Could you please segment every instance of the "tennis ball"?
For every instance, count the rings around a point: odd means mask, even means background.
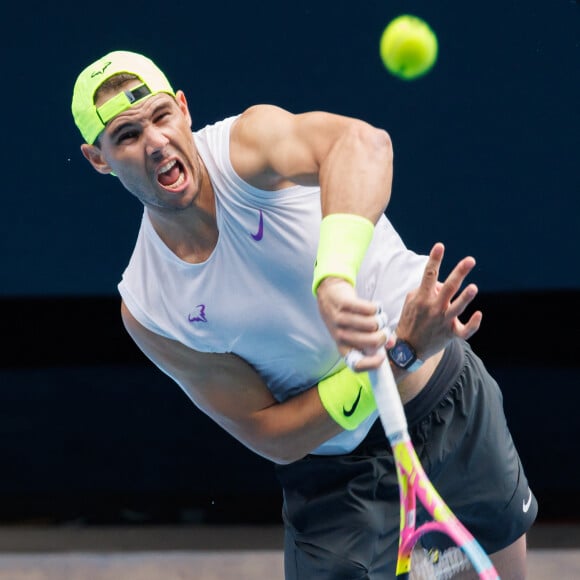
[[[394,75],[406,80],[412,80],[428,72],[436,62],[438,50],[438,42],[435,34],[427,23],[420,18],[410,15],[401,15],[390,22],[384,30],[380,40],[380,56],[387,70]]]

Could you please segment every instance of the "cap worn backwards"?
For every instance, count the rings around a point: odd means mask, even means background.
[[[82,71],[78,77],[74,87],[72,103],[72,113],[76,124],[86,142],[93,144],[108,122],[122,112],[128,109],[136,103],[156,94],[165,93],[175,96],[175,92],[164,74],[151,60],[141,54],[125,51],[114,51],[97,60]],[[132,89],[122,91],[98,107],[94,103],[95,93],[100,86],[110,78],[121,73],[127,73],[135,75],[143,83]]]

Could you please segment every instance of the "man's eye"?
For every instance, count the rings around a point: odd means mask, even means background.
[[[128,131],[122,133],[118,136],[117,141],[119,143],[123,143],[129,141],[137,136],[137,132],[135,131]]]
[[[164,119],[170,115],[170,113],[168,112],[162,112],[155,118],[155,122],[158,123],[164,120]]]

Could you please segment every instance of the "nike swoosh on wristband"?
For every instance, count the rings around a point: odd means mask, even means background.
[[[259,211],[259,218],[258,231],[254,234],[250,234],[255,241],[259,241],[262,239],[263,235],[263,214],[261,208]]]
[[[359,391],[357,396],[353,404],[350,409],[347,410],[343,405],[343,413],[345,417],[349,417],[353,415],[357,408],[361,398],[362,392],[362,387],[363,386],[359,387]]]
[[[529,490],[529,494],[527,500],[523,500],[522,505],[522,509],[524,513],[528,512],[531,505],[532,499],[532,493],[530,488]]]

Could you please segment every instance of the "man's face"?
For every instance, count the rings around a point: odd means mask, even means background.
[[[179,90],[175,98],[165,93],[152,96],[124,111],[111,120],[100,135],[96,146],[82,145],[83,153],[100,173],[114,173],[128,190],[147,206],[163,209],[178,210],[188,208],[199,193],[202,177],[201,166],[191,131],[191,119],[184,94]],[[95,104],[99,106],[114,95],[104,93]],[[126,84],[122,89],[131,89],[141,83],[137,79]]]

